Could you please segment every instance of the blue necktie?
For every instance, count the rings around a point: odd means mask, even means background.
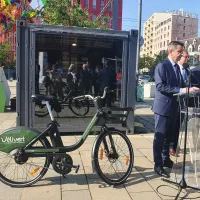
[[[174,66],[176,70],[177,84],[177,86],[181,87],[180,71],[179,66],[180,65],[176,64]]]
[[[184,68],[182,69],[183,77],[183,78],[186,83],[187,79],[187,74],[185,69]]]

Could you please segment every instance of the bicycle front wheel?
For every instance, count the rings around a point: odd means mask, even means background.
[[[109,132],[101,134],[98,138],[94,147],[94,166],[96,169],[97,174],[98,174],[103,181],[110,185],[117,185],[121,184],[126,181],[132,171],[134,160],[134,155],[132,146],[130,141],[126,135],[122,133],[117,130],[110,130]]]
[[[41,179],[46,173],[50,164],[50,158],[44,157],[29,157],[29,159],[26,155],[18,156],[13,156],[8,153],[0,152],[0,181],[12,187],[22,187],[29,186],[35,183]],[[48,148],[50,144],[49,143],[47,139],[40,139],[40,140],[36,142],[33,146],[33,147],[40,148]]]

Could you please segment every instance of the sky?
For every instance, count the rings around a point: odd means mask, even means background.
[[[185,12],[189,12],[198,14],[200,18],[200,9],[199,4],[200,6],[200,0],[142,0],[142,30],[143,28],[143,23],[155,12],[164,12],[167,10],[180,10],[180,8],[183,8]],[[122,25],[122,30],[138,29],[138,4],[139,0],[123,0],[123,8]],[[36,8],[36,4],[37,0],[32,0],[32,6]],[[200,23],[199,26],[198,34],[200,37]]]

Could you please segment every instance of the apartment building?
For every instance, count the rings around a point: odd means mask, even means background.
[[[185,12],[181,8],[178,12],[177,10],[172,11],[168,11],[161,13],[154,13],[144,24],[144,45],[142,50],[141,55],[148,55],[153,56],[154,54],[158,54],[166,50],[167,50],[167,46],[170,41],[178,40],[177,41],[183,40],[189,38],[197,37],[198,33],[198,15],[196,14]]]

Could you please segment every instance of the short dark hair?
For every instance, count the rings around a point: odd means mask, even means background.
[[[178,47],[176,46],[180,46],[184,47],[184,44],[182,42],[176,41],[171,41],[168,45],[168,51],[170,50],[174,50]]]

